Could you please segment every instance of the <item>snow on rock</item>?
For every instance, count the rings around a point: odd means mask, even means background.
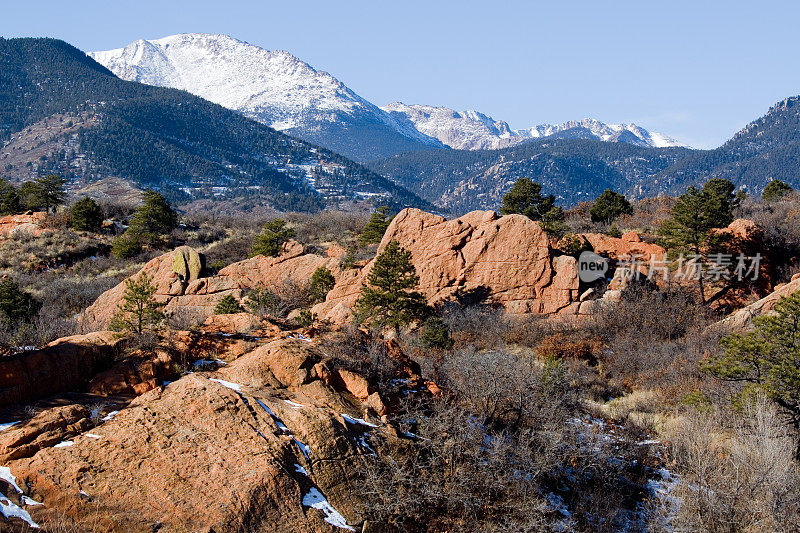
[[[345,530],[355,531],[355,529],[347,524],[346,520],[327,500],[317,488],[311,488],[308,493],[304,496],[302,501],[303,505],[320,510],[326,515],[325,521],[334,526]]]
[[[106,416],[101,419],[104,421],[109,421],[113,419],[119,412],[118,410],[114,410],[114,411],[109,412]]]
[[[369,422],[365,420],[360,418],[356,418],[343,413],[339,413],[345,421],[350,423],[354,425],[362,425],[374,428],[378,427],[378,425]]]
[[[295,471],[298,473],[302,474],[307,477],[309,476],[308,472],[307,471],[304,467],[299,464],[295,464]]]
[[[294,442],[300,449],[304,455],[307,459],[310,459],[310,447],[296,439],[297,438],[291,437]]]
[[[269,414],[280,430],[281,430],[287,433],[292,433],[289,429],[277,415],[265,404],[260,400],[256,399],[257,403]]]
[[[10,467],[0,466],[0,478],[11,486],[19,493],[23,492],[16,482],[16,478],[11,472]]]
[[[28,512],[12,502],[2,494],[0,494],[0,511],[7,519],[16,518],[20,519],[27,523],[31,528],[40,529],[39,525],[35,523]]]
[[[44,505],[40,502],[38,502],[27,496],[21,496],[21,501],[24,505],[29,506],[37,506]]]
[[[241,385],[228,381],[220,379],[212,378],[209,379],[222,385],[223,386],[238,392],[241,392]]]
[[[16,421],[12,422],[4,423],[0,424],[0,431],[3,431],[15,425],[20,423],[20,421]]]
[[[60,442],[53,447],[56,448],[69,447],[74,445],[74,442],[70,440],[66,440]]]

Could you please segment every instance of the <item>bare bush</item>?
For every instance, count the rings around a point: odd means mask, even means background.
[[[675,530],[685,531],[730,532],[746,531],[763,532],[796,531],[800,529],[800,516],[796,513],[800,500],[800,470],[794,458],[796,438],[787,431],[787,427],[774,406],[766,398],[758,397],[739,414],[726,414],[718,409],[703,410],[686,417],[668,431],[671,453],[682,481],[673,489],[680,505],[662,510],[661,522],[671,523]]]

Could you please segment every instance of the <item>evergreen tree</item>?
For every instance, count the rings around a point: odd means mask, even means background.
[[[391,328],[396,333],[402,327],[423,316],[427,309],[424,296],[414,290],[418,286],[419,278],[411,261],[411,253],[401,247],[397,241],[391,241],[376,259],[367,278],[368,285],[363,287],[361,296],[356,303],[356,310],[359,320],[374,327]]]
[[[765,187],[761,196],[763,201],[770,202],[777,201],[794,190],[791,186],[780,180],[771,180]]]
[[[151,190],[148,190],[143,193],[143,205],[137,208],[130,221],[129,230],[133,235],[141,236],[146,240],[153,242],[159,237],[167,234],[177,227],[178,223],[177,213],[171,207],[162,194]]]
[[[230,314],[234,314],[242,312],[243,310],[242,306],[239,303],[233,296],[229,294],[222,298],[216,305],[214,310],[214,314],[221,315]]]
[[[20,289],[19,285],[10,278],[0,279],[0,322],[19,322],[17,321],[29,322],[40,310],[41,304],[28,293]]]
[[[43,196],[39,187],[35,182],[27,181],[21,185],[18,191],[18,195],[23,207],[25,210],[40,211],[44,210],[45,206],[42,202]]]
[[[764,394],[786,411],[796,429],[800,429],[800,291],[778,301],[775,306],[775,313],[758,317],[753,320],[754,329],[747,333],[730,335],[722,339],[721,343],[725,350],[724,354],[710,359],[703,367],[705,371],[722,380],[745,383],[746,387],[742,393],[742,398],[752,397],[756,393]]]
[[[39,196],[40,196],[39,203],[43,207],[45,211],[50,212],[51,208],[54,212],[56,207],[64,203],[65,198],[64,185],[67,182],[59,176],[52,174],[37,178],[35,182]]]
[[[690,186],[684,194],[680,196],[672,211],[671,218],[661,227],[662,241],[666,248],[674,251],[689,252],[701,261],[709,247],[712,229],[727,226],[733,219],[733,211],[738,205],[738,201],[733,193],[733,184],[727,180],[716,178],[708,181],[702,190]],[[698,282],[701,300],[705,303],[704,282],[702,274],[699,270]]]
[[[380,243],[392,219],[389,215],[389,210],[388,206],[380,206],[372,215],[359,236],[359,242],[363,245]]]
[[[318,303],[324,301],[327,295],[333,288],[335,284],[335,278],[329,269],[325,267],[319,267],[312,275],[310,283],[310,295],[313,303]]]
[[[623,214],[633,215],[633,209],[629,201],[622,195],[610,189],[606,189],[595,201],[590,210],[590,214],[592,222],[602,222],[608,224],[618,217]]]
[[[23,211],[21,202],[18,194],[14,188],[9,186],[5,193],[0,198],[0,215],[12,215],[21,213]]]
[[[734,193],[735,187],[733,183],[723,178],[713,178],[704,185],[702,192],[704,196],[705,207],[704,205],[705,215],[712,227],[717,228],[724,227],[730,224],[734,218],[733,212],[739,205],[739,200],[736,194]]]
[[[103,221],[103,214],[99,205],[93,199],[85,197],[73,204],[70,210],[70,226],[74,229],[82,231],[96,231],[100,229]]]
[[[126,331],[139,334],[150,328],[156,327],[164,320],[164,315],[161,311],[162,305],[157,302],[154,296],[157,288],[153,283],[153,277],[143,273],[135,279],[126,279],[123,295],[123,300],[112,320],[112,329],[119,331]]]
[[[504,215],[511,214],[522,214],[535,221],[541,221],[550,213],[552,219],[554,214],[549,212],[555,207],[555,199],[554,195],[544,196],[541,193],[541,185],[526,178],[520,178],[504,196],[500,212]]]
[[[286,222],[278,217],[266,223],[260,234],[255,237],[253,248],[250,256],[263,255],[270,257],[274,257],[280,254],[284,244],[294,237],[296,233],[294,229],[286,227]]]

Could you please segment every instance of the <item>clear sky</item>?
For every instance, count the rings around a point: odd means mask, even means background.
[[[800,93],[800,1],[672,0],[664,2],[640,1],[435,1],[311,1],[297,0],[223,1],[62,1],[40,0],[0,4],[0,36],[50,36],[64,39],[86,51],[119,48],[139,38],[156,38],[183,32],[224,33],[268,49],[285,49],[319,69],[328,71],[365,98],[379,105],[395,100],[477,110],[508,122],[514,129],[592,116],[606,122],[633,122],[698,147],[717,147],[747,123],[764,114],[776,101]]]

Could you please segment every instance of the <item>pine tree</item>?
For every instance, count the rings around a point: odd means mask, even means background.
[[[380,205],[372,215],[359,236],[359,242],[363,245],[380,243],[392,219],[389,215],[389,207]]]
[[[311,278],[310,285],[310,295],[313,303],[318,303],[324,301],[327,295],[333,288],[335,284],[335,278],[329,269],[325,267],[321,267],[316,269]]]
[[[18,195],[24,209],[28,210],[37,211],[44,210],[43,197],[39,187],[34,181],[27,181],[21,185],[18,191]]]
[[[136,209],[130,221],[129,227],[129,231],[133,235],[141,236],[146,241],[154,242],[159,237],[167,234],[177,227],[178,223],[177,213],[171,207],[162,194],[151,190],[143,192],[143,205]]]
[[[447,325],[441,318],[435,317],[431,317],[426,320],[420,335],[420,341],[423,347],[428,348],[449,350],[454,344],[454,340],[451,338],[450,331]]]
[[[356,303],[356,310],[359,320],[371,326],[391,329],[396,333],[402,327],[423,316],[427,309],[424,296],[415,290],[420,280],[411,261],[411,253],[401,247],[397,241],[391,241],[376,259],[367,278],[368,285],[363,287],[361,296]]]
[[[251,256],[262,255],[272,257],[279,255],[284,244],[294,237],[296,233],[294,229],[286,227],[286,222],[280,218],[276,218],[266,223],[260,234],[256,235]]]
[[[739,204],[733,192],[734,186],[730,181],[719,178],[709,180],[701,191],[691,185],[684,194],[680,196],[672,211],[671,218],[661,227],[662,242],[666,248],[674,251],[689,252],[696,256],[698,261],[702,260],[710,244],[712,229],[727,226],[733,219],[733,211]],[[701,300],[705,303],[704,283],[702,274],[699,270],[698,282]]]
[[[65,180],[57,175],[46,175],[48,176],[38,177],[32,182],[28,182],[24,183],[20,191],[20,196],[28,209],[41,209],[47,212],[53,210],[64,202],[65,196],[64,188]]]
[[[611,223],[615,219],[623,214],[633,215],[633,209],[629,201],[622,195],[610,189],[606,189],[595,201],[590,210],[591,220],[595,222]]]
[[[793,192],[793,188],[791,186],[780,180],[771,180],[765,187],[761,196],[763,201],[770,202],[779,200],[789,193]]]
[[[522,214],[533,220],[538,221],[544,220],[546,217],[552,220],[558,218],[551,211],[555,206],[555,199],[554,195],[544,196],[541,193],[541,185],[526,178],[520,178],[504,196],[500,212],[504,215],[513,214]]]
[[[753,320],[754,330],[744,334],[732,334],[722,339],[721,343],[725,350],[723,355],[712,358],[703,365],[703,370],[722,380],[737,382],[748,384],[739,398],[745,399],[759,393],[765,395],[786,411],[796,429],[800,429],[800,291],[778,301],[775,306],[775,313],[758,317]]]
[[[101,208],[95,201],[88,197],[85,197],[73,204],[70,210],[70,226],[74,229],[81,231],[96,231],[100,229],[103,221],[103,214]]]
[[[122,302],[112,320],[112,329],[119,331],[126,331],[138,334],[142,333],[147,329],[158,326],[164,320],[164,315],[161,311],[162,306],[154,298],[157,288],[153,283],[153,277],[143,273],[135,279],[126,279]]]
[[[0,196],[0,215],[14,215],[22,212],[22,205],[18,194],[13,187],[9,187],[3,196]]]

